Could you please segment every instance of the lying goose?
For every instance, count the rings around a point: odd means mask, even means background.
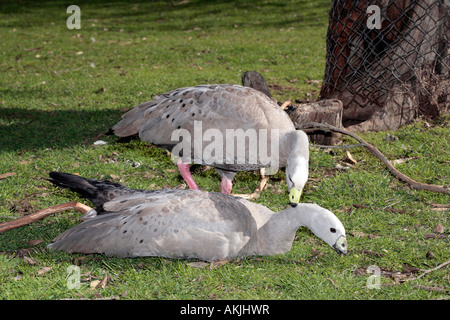
[[[121,120],[112,129],[115,135],[123,137],[139,134],[140,139],[170,151],[175,155],[179,171],[190,189],[199,189],[190,172],[191,162],[214,166],[222,178],[221,187],[222,193],[231,194],[232,180],[238,171],[247,171],[270,167],[278,169],[286,167],[286,180],[289,192],[289,200],[294,205],[298,203],[308,177],[309,148],[307,135],[302,131],[296,130],[289,116],[270,97],[255,89],[237,85],[201,85],[193,87],[180,88],[157,96],[150,101],[143,103],[124,114]]]
[[[263,206],[249,201],[220,193],[178,189],[168,190],[133,190],[119,184],[84,178],[64,173],[51,172],[50,181],[56,185],[68,188],[79,193],[90,200],[102,214],[91,214],[80,224],[59,235],[48,247],[70,253],[101,253],[111,256],[123,257],[156,256],[171,258],[195,258],[208,261],[226,259],[244,256],[281,254],[290,251],[297,229],[302,226],[307,227],[317,236],[333,247],[339,253],[344,255],[347,251],[345,229],[337,217],[329,211],[315,204],[300,204],[275,213]]]

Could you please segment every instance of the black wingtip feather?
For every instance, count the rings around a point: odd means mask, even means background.
[[[111,200],[117,196],[124,193],[128,193],[130,189],[118,183],[114,183],[109,181],[103,181],[86,178],[68,173],[58,172],[49,172],[50,179],[47,180],[55,185],[63,188],[67,188],[74,192],[78,193],[83,197],[89,199],[96,207],[97,212],[100,213],[103,211],[103,204]]]

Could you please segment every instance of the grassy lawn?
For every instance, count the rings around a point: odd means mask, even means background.
[[[103,134],[119,120],[123,112],[159,93],[180,87],[208,83],[239,83],[243,71],[256,70],[264,74],[277,100],[316,99],[320,88],[315,80],[322,80],[325,64],[325,42],[330,0],[306,1],[136,1],[76,1],[81,9],[81,30],[66,28],[68,1],[48,1],[0,2],[0,174],[14,172],[13,176],[0,180],[0,222],[11,220],[49,206],[75,200],[90,204],[71,192],[54,188],[46,179],[49,171],[63,171],[99,179],[110,179],[134,188],[183,188],[183,181],[165,152],[136,140],[125,143]],[[449,240],[449,196],[425,191],[412,190],[395,179],[383,165],[363,148],[349,150],[358,163],[351,163],[346,152],[341,150],[332,152],[311,148],[310,180],[304,191],[303,202],[314,202],[333,211],[345,225],[348,236],[349,254],[343,258],[305,229],[299,230],[291,251],[279,256],[237,259],[222,265],[156,258],[118,259],[95,255],[67,254],[47,251],[46,246],[55,236],[81,222],[79,213],[68,212],[49,217],[34,224],[0,234],[0,299],[97,299],[101,298],[136,299],[448,299],[450,274],[447,266],[415,280],[408,280],[450,259]],[[395,132],[364,133],[362,137],[379,148],[390,159],[412,159],[396,166],[400,171],[421,182],[450,186],[449,117],[435,122],[420,120]],[[278,172],[257,201],[276,211],[288,205],[283,171]],[[220,179],[214,170],[194,167],[193,174],[202,190],[220,191]],[[257,172],[238,173],[234,193],[249,193],[256,187],[259,177]],[[70,290],[67,285],[68,267],[79,266],[81,286]],[[376,265],[382,274],[378,288],[370,289],[371,279],[366,268]],[[93,146],[97,139],[105,140],[107,145]],[[90,285],[103,280],[94,290]],[[388,133],[396,139],[385,139]]]

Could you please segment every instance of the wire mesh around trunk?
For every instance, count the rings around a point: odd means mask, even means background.
[[[346,128],[351,126],[356,130],[380,130],[395,129],[411,121],[421,114],[432,117],[436,117],[449,111],[449,102],[448,93],[450,85],[449,76],[450,63],[449,52],[449,24],[450,0],[427,0],[419,1],[407,0],[393,1],[389,0],[363,1],[333,0],[330,12],[327,40],[327,57],[325,75],[321,93],[321,99],[337,98],[342,101],[344,106],[343,123]]]

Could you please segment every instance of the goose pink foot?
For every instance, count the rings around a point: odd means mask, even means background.
[[[181,175],[186,182],[190,190],[197,190],[199,189],[192,176],[190,172],[190,165],[182,162],[181,159],[178,159],[177,166],[179,170]]]
[[[223,193],[229,195],[231,194],[232,186],[232,181],[228,180],[227,178],[223,177],[221,183],[222,194]]]

